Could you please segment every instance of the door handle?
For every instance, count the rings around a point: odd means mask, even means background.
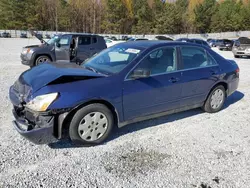
[[[92,48],[91,46],[90,50],[94,50],[93,46]]]
[[[173,77],[169,79],[169,82],[174,83],[178,82],[180,79],[179,78],[175,78]]]

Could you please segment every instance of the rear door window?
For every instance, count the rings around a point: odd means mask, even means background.
[[[91,43],[91,37],[87,36],[80,36],[78,39],[78,45],[82,46],[86,45],[90,45]]]
[[[201,48],[195,47],[181,47],[181,54],[182,64],[182,69],[192,69],[206,67],[210,66],[217,65],[216,61],[208,54],[207,54],[206,50]]]

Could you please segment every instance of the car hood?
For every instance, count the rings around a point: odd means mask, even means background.
[[[32,45],[26,46],[23,48],[35,48],[46,47],[46,45],[41,44],[39,45]]]
[[[19,82],[24,85],[28,85],[32,91],[33,93],[45,86],[49,84],[59,84],[76,81],[90,79],[101,77],[105,77],[106,75],[101,74],[93,72],[89,70],[85,69],[78,65],[67,63],[69,64],[45,63],[28,70],[21,74],[19,78]]]

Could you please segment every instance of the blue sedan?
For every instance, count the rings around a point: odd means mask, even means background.
[[[44,63],[21,74],[19,78],[9,90],[9,97],[13,105],[13,112],[15,119],[13,123],[16,129],[20,134],[36,144],[50,143],[63,137],[63,132],[68,133],[72,141],[82,144],[93,145],[102,143],[111,133],[115,126],[121,127],[136,122],[154,118],[165,115],[200,107],[208,113],[214,113],[221,110],[227,97],[237,90],[239,79],[239,69],[235,61],[225,59],[210,49],[193,43],[154,41],[136,41],[138,42],[121,43],[107,49],[87,60],[81,65],[48,63]]]

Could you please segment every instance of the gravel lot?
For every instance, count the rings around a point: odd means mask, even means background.
[[[227,100],[224,110],[215,114],[207,114],[198,109],[131,125],[116,131],[115,135],[105,144],[94,147],[75,147],[64,141],[55,144],[38,146],[31,143],[20,136],[14,129],[11,122],[13,118],[11,111],[12,106],[8,98],[8,91],[9,87],[27,67],[21,64],[19,55],[23,46],[39,42],[34,39],[0,39],[0,129],[0,187],[90,187],[171,187],[199,187],[203,188],[226,187],[248,187],[250,183],[250,81],[250,59],[236,59],[241,70],[240,75],[241,79],[238,91]],[[232,52],[219,52],[225,57],[233,59]]]

